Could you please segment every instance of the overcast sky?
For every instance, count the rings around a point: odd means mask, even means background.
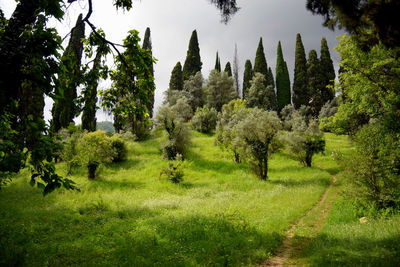
[[[153,49],[153,55],[159,60],[154,67],[156,87],[155,98],[155,107],[159,106],[163,100],[163,93],[168,87],[171,71],[179,60],[183,65],[192,31],[196,29],[198,34],[201,59],[203,63],[202,74],[206,79],[215,63],[215,53],[219,52],[223,69],[228,60],[232,65],[235,42],[238,48],[239,68],[240,78],[242,79],[245,60],[250,59],[253,65],[259,38],[262,37],[268,65],[272,68],[275,77],[276,53],[278,40],[280,40],[292,83],[293,77],[296,33],[301,34],[306,53],[315,48],[319,55],[321,38],[326,37],[331,52],[331,56],[337,72],[339,57],[333,48],[337,45],[336,36],[343,32],[333,32],[322,26],[322,17],[312,15],[305,7],[305,0],[238,0],[239,10],[226,25],[220,22],[219,10],[207,0],[150,0],[134,1],[134,6],[129,12],[117,11],[110,0],[93,1],[94,11],[90,21],[104,30],[108,39],[120,44],[129,30],[134,29],[138,30],[142,39],[146,28],[150,26]],[[86,1],[81,0],[68,8],[64,22],[55,24],[62,38],[74,26],[77,15],[81,12],[85,13]],[[0,5],[7,18],[15,8],[15,0],[0,0]],[[51,101],[46,101],[47,105],[45,115],[46,119],[51,118],[48,111],[51,107]],[[98,121],[112,119],[98,112]],[[90,31],[86,27],[86,35]],[[102,83],[103,88],[108,83]]]

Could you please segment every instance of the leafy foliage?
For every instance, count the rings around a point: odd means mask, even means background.
[[[295,60],[294,78],[293,87],[293,104],[295,108],[299,108],[300,106],[309,104],[310,97],[310,93],[308,89],[307,61],[304,47],[302,42],[301,35],[298,33],[296,37]]]
[[[219,72],[213,69],[210,73],[208,80],[208,85],[207,106],[210,108],[215,108],[218,112],[221,111],[223,105],[228,103],[232,100],[238,97],[238,96],[234,88],[233,82],[233,78],[228,76],[228,74],[224,72]]]
[[[188,79],[184,81],[184,86],[183,88],[185,92],[188,97],[187,97],[189,105],[192,107],[193,113],[198,107],[202,107],[205,103],[204,98],[203,86],[204,80],[202,75],[201,72],[197,72],[194,76],[190,76]]]
[[[255,107],[266,110],[273,110],[276,106],[275,93],[271,93],[274,89],[270,86],[265,87],[265,76],[260,73],[255,73],[252,80],[250,82],[251,85],[248,91],[246,99],[248,101],[246,102],[248,107]]]
[[[291,98],[290,81],[286,61],[284,61],[281,45],[280,41],[279,40],[277,51],[276,77],[277,97],[278,111],[280,112],[285,105],[291,104]]]
[[[126,142],[125,142],[123,138],[116,134],[111,137],[111,146],[115,154],[112,160],[112,162],[120,162],[126,160],[128,151]]]
[[[164,167],[160,173],[159,178],[161,179],[165,177],[168,180],[175,184],[181,183],[183,180],[184,173],[182,167],[183,169],[183,163],[182,159],[180,155],[177,155],[177,159],[174,161],[169,161],[167,167]]]
[[[224,72],[226,72],[230,78],[231,76],[232,78],[232,71],[230,62],[227,62],[225,66]]]
[[[194,129],[197,131],[204,133],[209,133],[213,130],[214,130],[216,126],[218,113],[217,112],[214,108],[209,109],[205,106],[202,108],[197,108],[196,112],[193,117],[191,123]]]
[[[189,128],[185,125],[173,111],[170,107],[166,106],[161,106],[156,115],[156,122],[158,127],[163,127],[166,133],[165,136],[165,141],[161,145],[161,149],[164,155],[168,160],[175,160],[178,154],[183,156],[191,143],[190,139],[191,139]]]
[[[189,43],[189,45],[185,62],[183,68],[182,72],[182,76],[184,81],[188,79],[189,79],[190,76],[196,75],[196,73],[201,71],[202,65],[202,63],[200,57],[200,50],[198,41],[197,32],[195,29],[192,33]]]
[[[186,97],[182,97],[177,100],[176,104],[172,106],[172,111],[179,116],[182,120],[186,122],[190,120],[193,116],[193,112],[192,108],[189,103],[188,99]]]
[[[253,74],[252,65],[250,60],[246,60],[245,64],[245,68],[243,76],[243,98],[246,99],[247,99],[248,90],[250,87],[250,82],[253,76]]]
[[[181,91],[183,90],[183,82],[182,71],[182,67],[180,62],[178,62],[175,66],[172,71],[168,90],[172,90]]]

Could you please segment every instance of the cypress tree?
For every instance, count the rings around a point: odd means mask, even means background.
[[[200,50],[198,41],[197,32],[195,29],[192,33],[190,40],[188,49],[186,59],[184,64],[182,73],[184,82],[187,79],[191,76],[195,75],[197,72],[201,71],[202,65],[202,63],[200,57]]]
[[[252,64],[250,60],[246,60],[245,64],[245,68],[243,76],[243,98],[245,99],[247,98],[247,94],[248,90],[250,87],[251,86],[250,81],[252,80],[253,72],[252,68]]]
[[[61,62],[62,68],[58,75],[59,88],[56,89],[56,95],[58,96],[52,108],[52,115],[51,128],[55,133],[62,128],[67,128],[68,126],[73,120],[77,114],[78,110],[74,100],[77,98],[77,94],[76,90],[81,81],[82,76],[81,73],[81,60],[83,49],[83,44],[82,39],[84,38],[85,26],[82,20],[82,13],[78,17],[75,27],[71,31],[71,37],[62,57]]]
[[[326,39],[322,37],[321,44],[320,64],[321,70],[321,76],[322,80],[321,95],[323,103],[325,103],[333,99],[334,97],[334,91],[331,89],[326,87],[329,85],[332,86],[334,85],[335,76],[335,72],[332,60],[330,54]]]
[[[182,67],[180,62],[177,62],[177,63],[173,69],[172,71],[170,80],[169,85],[169,90],[173,90],[182,91],[183,89],[183,84],[182,71]]]
[[[224,72],[226,72],[230,78],[231,76],[232,78],[232,71],[230,62],[227,62],[225,66]]]
[[[320,62],[318,58],[317,53],[314,49],[309,52],[309,56],[307,64],[308,86],[310,93],[311,100],[310,101],[310,105],[314,116],[317,116],[323,104],[321,94],[322,76],[321,78]]]
[[[220,72],[221,72],[221,66],[220,59],[217,51],[216,56],[216,61],[214,69]]]
[[[144,50],[148,50],[152,55],[152,49],[151,32],[149,27],[146,28],[146,29],[142,47]],[[153,114],[154,100],[154,92],[155,88],[152,89],[154,90],[149,91],[148,94],[149,101],[146,105],[150,118],[151,118]],[[153,62],[150,67],[150,73],[149,73],[154,79],[154,71]]]
[[[304,47],[302,42],[301,35],[298,33],[296,37],[295,60],[294,78],[293,87],[293,102],[295,109],[299,109],[301,105],[309,105],[310,95],[308,88],[307,64],[307,62]]]
[[[284,60],[280,40],[278,43],[277,53],[276,74],[277,101],[278,103],[278,111],[282,110],[283,107],[291,103],[290,85],[290,81],[286,62]]]
[[[269,66],[268,70],[268,74],[267,81],[268,79],[268,84],[272,86],[272,88],[275,88],[275,82],[274,77],[272,71],[272,70]]]
[[[260,37],[255,59],[253,71],[253,75],[254,77],[255,73],[260,73],[264,75],[265,79],[265,86],[269,85],[267,80],[268,74],[268,68],[266,58],[264,52],[263,44],[262,42],[262,38]]]

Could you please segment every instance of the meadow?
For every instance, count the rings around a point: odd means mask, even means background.
[[[187,155],[184,167],[184,181],[178,185],[158,178],[161,170],[168,164],[163,158],[158,148],[162,137],[159,132],[147,141],[129,143],[129,158],[122,163],[105,165],[97,180],[87,180],[85,167],[75,168],[70,178],[78,184],[82,192],[58,190],[44,197],[39,189],[30,187],[28,170],[24,170],[7,186],[0,190],[0,265],[5,266],[91,266],[95,265],[112,266],[255,266],[271,256],[285,237],[287,229],[317,203],[332,179],[340,170],[331,157],[332,152],[339,150],[349,153],[351,149],[345,136],[326,135],[327,149],[324,155],[315,155],[312,168],[304,167],[285,151],[273,155],[270,160],[268,181],[259,180],[244,163],[236,164],[229,153],[214,145],[214,136],[192,131],[192,145]],[[399,263],[399,250],[396,246],[400,240],[400,216],[374,220],[362,226],[341,199],[335,204],[326,226],[310,243],[309,249],[302,255],[302,262],[314,265],[364,263],[373,258],[373,263]],[[57,166],[61,174],[65,174],[65,167],[62,163]],[[348,255],[346,249],[355,245],[354,254]],[[341,184],[334,189],[340,191]],[[381,229],[373,234],[375,228]]]

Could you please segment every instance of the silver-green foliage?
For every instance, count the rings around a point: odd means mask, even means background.
[[[191,123],[194,129],[197,131],[204,133],[208,133],[215,129],[216,126],[218,113],[217,112],[214,108],[209,109],[205,106],[202,108],[197,108],[196,112],[192,119]]]
[[[251,85],[248,91],[246,98],[248,107],[256,107],[262,109],[269,110],[276,106],[275,100],[272,104],[271,100],[276,96],[270,94],[274,89],[269,85],[265,87],[266,78],[263,74],[259,73],[255,73],[253,78],[250,82]]]
[[[219,72],[215,70],[211,70],[208,80],[208,85],[207,106],[210,108],[215,108],[219,113],[222,109],[222,105],[229,103],[232,100],[238,97],[238,96],[234,88],[233,82],[233,78],[228,76],[228,74],[224,72]]]
[[[312,158],[315,153],[319,153],[325,151],[325,140],[322,133],[319,129],[319,125],[317,120],[312,119],[308,122],[306,117],[301,115],[299,111],[295,111],[292,115],[292,117],[289,123],[291,126],[292,131],[287,133],[286,138],[286,144],[289,149],[296,157],[301,163],[310,168],[312,163]]]
[[[189,103],[188,98],[184,97],[178,99],[175,105],[172,106],[172,111],[178,115],[182,120],[187,122],[188,121],[192,118],[193,114],[193,112],[192,108]]]
[[[249,154],[249,160],[255,172],[260,179],[266,180],[268,177],[268,166],[269,148],[273,139],[281,128],[281,122],[275,111],[267,111],[256,108],[250,110],[246,116],[235,125],[233,131],[236,132],[238,140],[245,144],[245,148]]]
[[[178,115],[174,112],[172,108],[168,106],[163,106],[159,108],[156,117],[156,126],[164,128],[165,132],[165,141],[161,144],[160,148],[163,153],[165,158],[172,160],[176,158],[177,154],[184,155],[189,146],[190,146],[191,140],[190,132],[188,126],[182,122]]]

